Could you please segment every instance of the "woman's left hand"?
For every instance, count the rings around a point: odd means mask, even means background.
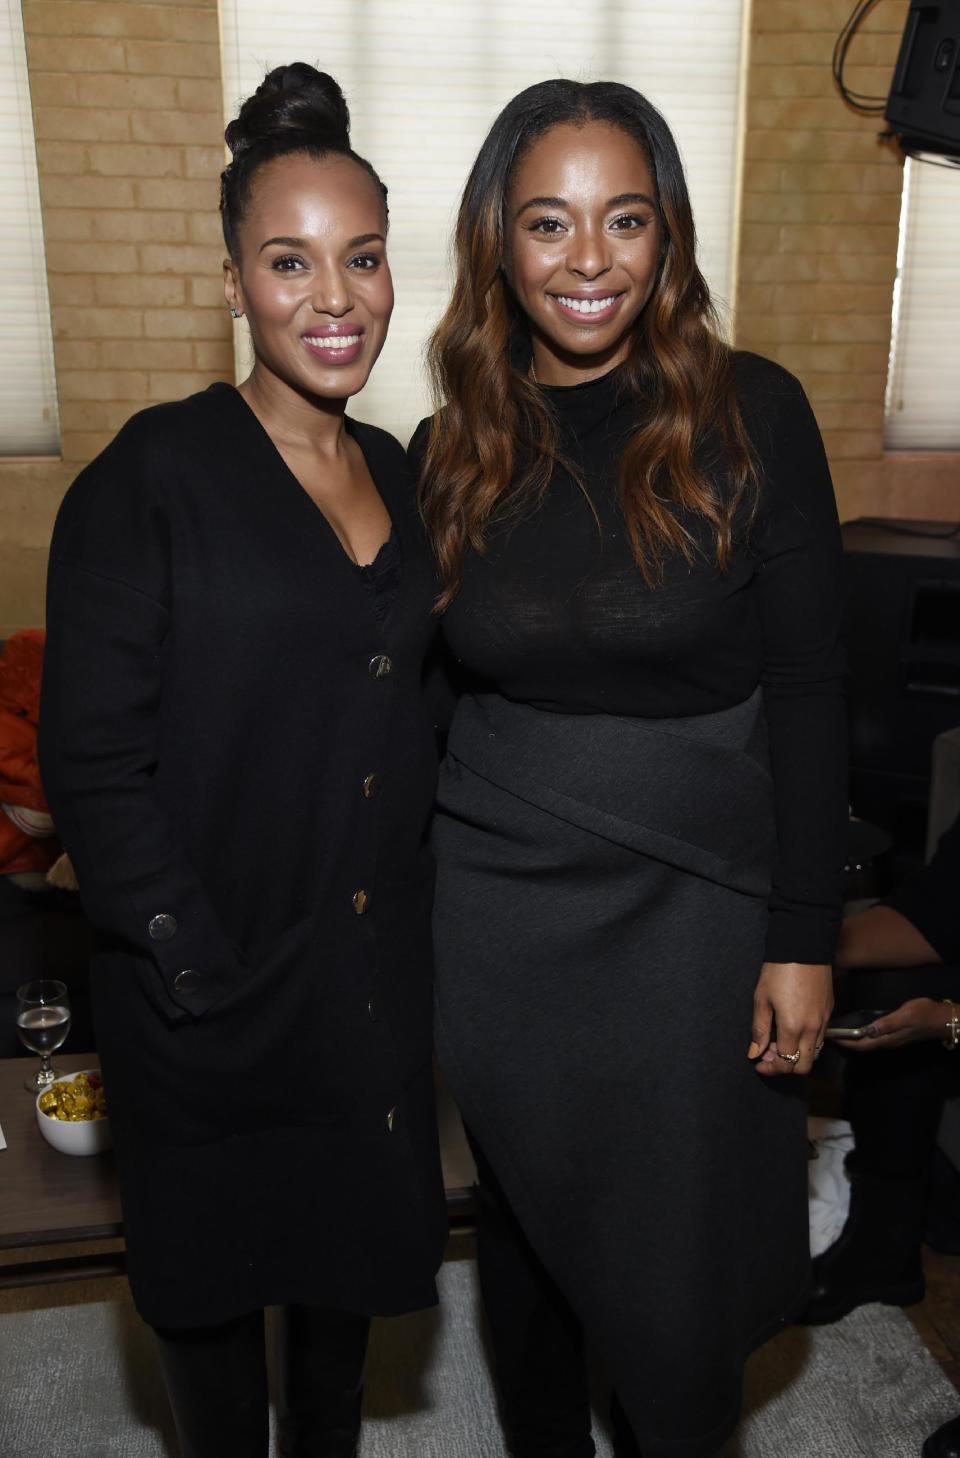
[[[833,1006],[832,970],[829,964],[810,964],[765,962],[754,995],[752,1038],[747,1055],[754,1062],[758,1073],[767,1077],[783,1074],[807,1074],[823,1045],[825,1030]],[[776,1042],[772,1039],[775,1024]]]
[[[876,1019],[869,1026],[861,1039],[836,1039],[840,1047],[857,1052],[896,1048],[915,1041],[945,1039],[949,1032],[948,1024],[954,1009],[930,998],[918,997],[907,1001],[895,1010]]]

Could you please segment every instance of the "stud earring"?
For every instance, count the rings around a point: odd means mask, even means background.
[[[229,312],[232,318],[237,319],[243,317],[242,311],[234,306],[229,306]]]

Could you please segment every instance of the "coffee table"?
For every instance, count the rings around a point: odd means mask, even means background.
[[[112,1153],[77,1158],[57,1152],[45,1141],[37,1127],[34,1098],[22,1085],[37,1060],[13,1058],[0,1060],[0,1121],[8,1148],[0,1152],[0,1249],[11,1250],[91,1242],[122,1236],[120,1202]],[[118,1274],[124,1270],[124,1252],[70,1255],[0,1265],[0,1287]],[[56,1069],[66,1073],[98,1065],[96,1054],[56,1055]]]
[[[0,1250],[10,1251],[79,1244],[123,1237],[123,1227],[114,1161],[111,1153],[76,1158],[53,1150],[37,1129],[34,1097],[22,1086],[36,1060],[0,1058],[0,1121],[8,1148],[0,1152]],[[438,1091],[444,1178],[452,1232],[465,1234],[471,1229],[475,1172],[456,1109],[441,1087]],[[125,1252],[115,1251],[78,1254],[0,1264],[0,1288],[119,1274],[125,1271]],[[98,1065],[96,1053],[55,1056],[56,1069],[65,1074]]]

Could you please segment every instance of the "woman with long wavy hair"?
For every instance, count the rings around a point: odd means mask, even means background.
[[[524,90],[495,121],[466,184],[456,232],[457,284],[430,348],[439,408],[412,443],[423,509],[440,567],[444,634],[465,678],[442,771],[435,839],[439,868],[435,921],[440,1057],[471,1133],[480,1173],[480,1263],[503,1413],[515,1458],[585,1458],[594,1452],[582,1351],[584,1329],[610,1372],[616,1453],[693,1458],[715,1453],[737,1422],[744,1357],[802,1306],[808,1284],[803,1081],[824,1038],[837,921],[845,807],[841,647],[841,553],[833,493],[818,429],[799,383],[777,365],[723,344],[696,260],[692,215],[678,151],[663,117],[630,87],[554,80]]]

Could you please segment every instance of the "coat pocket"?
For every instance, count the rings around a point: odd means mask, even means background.
[[[247,950],[247,972],[239,985],[200,1018],[171,1022],[156,1015],[150,979],[159,976],[148,959],[124,956],[109,960],[97,970],[95,1006],[108,1100],[130,1138],[157,1144],[194,1144],[231,1138],[300,1122],[299,1073],[322,1024],[324,992],[322,942],[314,915],[289,926],[267,947]]]

